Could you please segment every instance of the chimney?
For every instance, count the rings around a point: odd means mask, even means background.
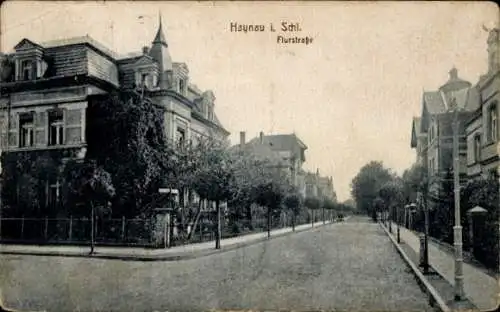
[[[263,140],[264,134],[261,130],[260,134],[259,138],[260,136],[260,143],[263,144]]]
[[[144,46],[142,50],[143,54],[145,55],[149,54],[149,47],[148,46]]]
[[[240,146],[243,147],[245,143],[245,135],[246,135],[245,131],[240,131]]]
[[[450,80],[456,80],[458,77],[458,72],[456,68],[454,67],[450,70],[449,74],[450,76]]]

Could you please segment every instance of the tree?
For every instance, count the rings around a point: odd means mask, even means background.
[[[134,217],[141,214],[146,216],[152,213],[152,205],[154,196],[161,185],[163,178],[172,167],[165,166],[173,154],[173,146],[166,141],[164,133],[163,109],[155,104],[147,97],[142,97],[136,93],[122,90],[96,99],[89,104],[88,113],[88,132],[87,136],[88,148],[86,156],[88,160],[95,160],[98,166],[109,172],[116,190],[116,195],[113,205],[116,214]]]
[[[329,219],[332,220],[332,215],[333,211],[341,208],[341,204],[337,204],[332,200],[328,198],[326,198],[323,203],[323,207],[328,211],[329,215]],[[339,213],[341,212],[339,211],[338,211]]]
[[[273,212],[278,212],[281,206],[286,193],[286,189],[288,180],[281,168],[275,168],[271,162],[264,162],[262,165],[263,173],[260,179],[254,182],[255,184],[253,188],[253,198],[255,198],[257,204],[267,208],[267,224],[268,237],[270,237],[271,224]]]
[[[470,209],[479,206],[487,210],[487,213],[481,217],[482,221],[478,223],[481,226],[476,226],[478,236],[474,240],[479,243],[474,247],[474,253],[476,258],[489,268],[498,269],[499,247],[499,236],[498,223],[499,213],[498,209],[499,195],[499,184],[497,179],[487,178],[482,178],[469,181],[462,191],[461,215],[462,219],[462,223],[466,225],[464,228],[464,242],[471,240],[468,236],[470,223],[468,223],[467,212]]]
[[[392,180],[387,182],[382,185],[379,191],[379,196],[385,204],[385,208],[389,211],[390,220],[400,223],[400,219],[402,215],[402,211],[401,208],[404,207],[403,190],[403,184],[401,179],[394,177]],[[398,210],[394,213],[396,208]],[[398,217],[398,219],[395,218]]]
[[[295,231],[296,217],[299,213],[299,212],[301,205],[302,198],[294,188],[291,188],[284,200],[285,205],[287,208],[287,210],[291,212],[292,216],[292,230]]]
[[[312,226],[314,226],[315,219],[314,218],[314,211],[320,208],[321,204],[320,200],[316,197],[306,197],[304,204],[307,207],[311,210],[312,214],[312,222],[311,220]]]
[[[204,151],[198,155],[200,158],[200,166],[198,166],[193,174],[192,185],[194,189],[201,198],[205,198],[216,203],[216,249],[220,249],[221,229],[221,214],[220,203],[231,198],[233,191],[232,187],[234,180],[233,170],[229,154],[220,141],[210,139],[204,142],[200,142],[200,150]]]
[[[66,167],[66,177],[70,178],[65,181],[65,201],[72,200],[76,202],[82,202],[87,204],[88,212],[90,212],[91,228],[91,248],[90,253],[94,253],[95,239],[95,220],[96,212],[102,214],[103,210],[108,209],[109,203],[115,194],[115,189],[112,183],[111,175],[94,161],[82,163],[72,163]]]
[[[381,186],[392,179],[390,171],[383,166],[382,162],[376,161],[371,161],[371,162],[363,166],[351,182],[351,194],[357,205],[359,210],[372,216],[373,220],[376,221],[376,213],[372,206],[374,199],[378,196],[378,192]]]

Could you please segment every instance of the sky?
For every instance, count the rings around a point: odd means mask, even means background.
[[[498,25],[498,9],[493,2],[267,2],[122,2],[118,1],[74,2],[53,2],[7,1],[2,3],[0,19],[1,32],[0,51],[9,52],[23,37],[39,43],[64,38],[88,35],[120,54],[140,51],[142,47],[151,43],[158,27],[158,16],[161,11],[163,27],[173,61],[186,63],[189,68],[190,81],[203,90],[212,90],[216,97],[216,113],[223,124],[231,133],[231,142],[239,143],[239,132],[244,130],[248,141],[262,131],[266,134],[294,133],[308,146],[304,168],[333,178],[335,190],[340,201],[350,198],[350,182],[362,166],[372,160],[380,160],[388,167],[400,174],[415,161],[415,152],[410,148],[411,118],[420,115],[422,90],[434,90],[446,82],[449,70],[455,65],[460,77],[474,84],[487,69],[486,33],[481,25],[491,28]],[[230,23],[266,25],[265,32],[230,32]],[[277,35],[314,38],[311,44],[277,44]],[[280,22],[299,23],[302,31],[293,33],[279,31]],[[268,31],[271,22],[277,32]]]

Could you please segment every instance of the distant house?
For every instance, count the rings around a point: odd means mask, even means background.
[[[307,150],[307,146],[294,134],[265,135],[262,131],[258,137],[254,138],[248,142],[245,141],[245,132],[240,132],[240,143],[239,148],[246,150],[259,158],[270,160],[288,173],[293,184],[298,188],[301,193],[305,194],[302,165],[305,161],[305,151]]]
[[[29,39],[22,39],[14,48],[12,53],[0,55],[0,114],[1,152],[13,155],[32,154],[30,155],[49,153],[54,157],[65,159],[84,159],[88,147],[99,142],[90,142],[88,136],[88,108],[92,106],[98,96],[108,94],[115,90],[131,90],[145,94],[156,104],[164,109],[165,136],[169,140],[181,145],[196,141],[205,136],[211,136],[226,141],[230,133],[222,125],[215,112],[215,94],[209,90],[203,91],[190,82],[189,69],[185,63],[172,61],[160,18],[157,32],[150,46],[143,48],[141,52],[125,56],[119,56],[88,36],[43,43],[37,43]],[[57,175],[44,182],[46,190],[42,192],[44,207],[52,206],[61,201],[61,178]]]

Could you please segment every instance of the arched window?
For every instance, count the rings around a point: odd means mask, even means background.
[[[488,111],[488,121],[489,129],[488,137],[490,142],[496,142],[498,138],[498,118],[497,107],[497,103],[491,105]]]

